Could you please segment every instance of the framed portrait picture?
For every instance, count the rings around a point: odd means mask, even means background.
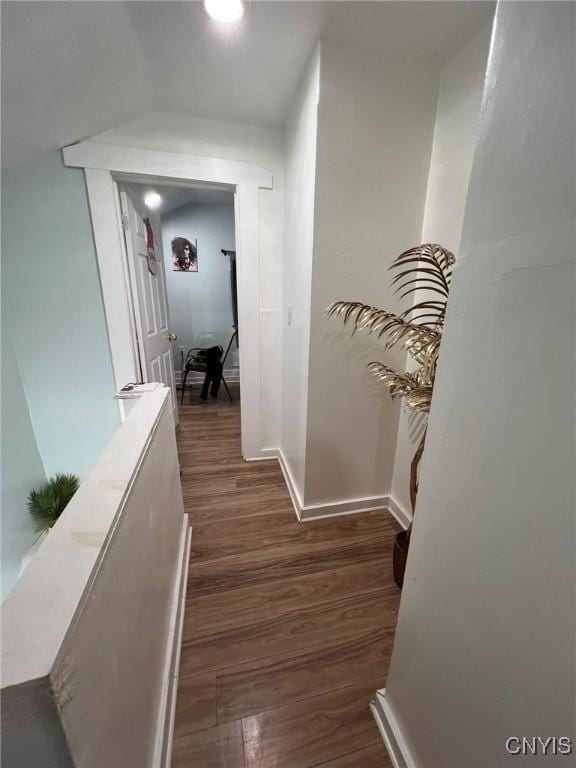
[[[171,242],[173,271],[184,272],[198,272],[197,239],[191,240],[185,237],[174,237]]]

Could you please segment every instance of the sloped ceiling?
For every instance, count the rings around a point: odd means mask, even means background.
[[[492,2],[315,2],[251,1],[240,24],[226,29],[207,18],[201,2],[26,2],[2,1],[2,165],[13,166],[39,153],[61,147],[158,110],[241,122],[280,125],[284,120],[303,71],[320,35],[335,44],[374,48],[437,62],[443,55],[492,14]]]
[[[62,2],[2,2],[2,137],[3,165],[14,165],[33,155],[86,138],[97,132],[146,113],[154,108],[153,90],[146,76],[147,64],[124,3]]]

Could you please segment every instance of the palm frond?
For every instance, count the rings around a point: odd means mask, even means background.
[[[388,389],[392,397],[404,397],[413,391],[418,389],[420,385],[415,374],[409,373],[399,373],[385,364],[378,362],[372,362],[368,364],[368,368],[375,378],[384,384]]]
[[[52,527],[55,523],[78,489],[80,480],[75,476],[70,474],[57,474],[47,483],[39,489],[33,489],[29,494],[27,503],[29,512],[36,522],[38,531],[43,531]]]
[[[413,410],[426,413],[430,411],[433,390],[432,386],[423,386],[416,390],[410,392],[404,399],[405,406]]]
[[[365,324],[368,321],[377,319],[375,313],[383,320],[393,316],[391,314],[360,302],[344,301],[336,301],[329,305],[326,311],[327,318],[338,317],[342,319],[344,326],[352,319],[354,327],[354,331]]]
[[[451,271],[456,260],[454,255],[440,244],[432,243],[425,243],[407,250],[399,255],[395,261],[399,262],[403,260],[416,257],[420,260],[425,261],[427,260],[437,265],[445,275]]]
[[[437,244],[428,243],[408,250],[399,255],[390,266],[391,270],[402,270],[392,281],[392,285],[396,285],[396,294],[406,289],[401,295],[400,299],[424,289],[440,295],[447,301],[450,288],[452,269],[455,259],[453,254]]]
[[[422,360],[421,367],[419,374],[421,382],[428,386],[432,387],[435,379],[437,362],[440,348],[441,338],[439,338],[428,345],[422,355]]]
[[[354,333],[361,330],[376,334],[379,339],[384,338],[384,349],[390,349],[397,345],[402,346],[419,365],[417,371],[400,373],[380,362],[369,363],[369,369],[375,377],[385,385],[392,397],[401,397],[407,407],[419,411],[428,411],[430,406],[453,267],[456,259],[452,253],[438,244],[428,243],[405,251],[396,258],[390,269],[399,271],[392,281],[395,291],[402,298],[423,290],[438,297],[430,296],[416,303],[399,315],[359,302],[336,301],[327,308],[327,317],[339,317],[345,325],[352,323]]]
[[[399,373],[382,363],[378,362],[371,362],[368,367],[372,374],[387,387],[391,397],[400,397],[404,399],[406,405],[414,410],[423,411],[429,410],[432,393],[432,384],[422,384],[418,373]]]
[[[429,300],[416,303],[400,314],[401,319],[409,320],[412,323],[419,325],[423,324],[441,334],[445,318],[447,304],[446,300],[439,301]]]
[[[336,301],[327,308],[327,317],[341,317],[345,326],[350,321],[353,325],[353,332],[360,330],[365,330],[369,333],[374,333],[380,338],[386,334],[385,348],[390,349],[400,343],[414,358],[417,362],[422,363],[425,349],[440,338],[439,332],[425,324],[419,324],[408,321],[398,315],[358,302]]]
[[[448,296],[449,288],[444,280],[437,280],[434,271],[421,268],[414,268],[416,269],[405,270],[394,278],[391,282],[392,286],[396,285],[395,294],[411,285],[416,284],[421,287],[425,287],[427,290],[432,291],[441,295],[445,298]],[[413,288],[408,292],[415,292],[419,288]],[[397,285],[401,280],[405,280],[402,284]],[[426,276],[428,274],[433,276]]]

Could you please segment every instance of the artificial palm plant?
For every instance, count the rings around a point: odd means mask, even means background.
[[[327,308],[328,317],[340,317],[345,324],[352,323],[353,331],[366,330],[384,340],[384,349],[388,350],[399,344],[405,349],[418,366],[412,371],[398,372],[382,362],[370,362],[369,369],[387,388],[391,396],[401,398],[408,409],[427,413],[430,407],[455,256],[441,245],[428,243],[405,251],[396,258],[389,269],[398,272],[391,281],[400,299],[419,293],[418,300],[402,313],[397,314],[359,302],[347,301],[336,301]],[[426,432],[425,430],[411,464],[410,496],[414,511],[417,491],[418,466],[424,447]],[[406,549],[410,535],[408,531]]]
[[[80,480],[73,474],[57,474],[39,489],[33,489],[28,495],[28,510],[36,523],[38,532],[46,531],[54,525],[78,489]]]

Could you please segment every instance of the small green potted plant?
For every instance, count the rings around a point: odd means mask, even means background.
[[[73,474],[57,474],[39,489],[33,489],[29,494],[27,503],[29,512],[36,523],[38,532],[48,531],[56,522],[78,489],[80,480]]]
[[[391,281],[402,298],[418,293],[419,300],[399,315],[358,302],[336,301],[327,308],[327,317],[340,317],[345,325],[351,321],[354,330],[365,330],[384,339],[384,349],[388,350],[397,345],[404,347],[417,365],[415,371],[399,372],[380,362],[369,363],[369,369],[387,388],[391,396],[401,398],[408,409],[428,413],[430,408],[455,256],[440,245],[428,243],[408,250],[398,256],[389,269],[400,271]],[[411,525],[407,531],[401,531],[396,537],[394,551],[394,577],[398,586],[402,587],[411,531]],[[426,434],[425,430],[411,464],[410,495],[413,513],[415,508],[418,485],[418,467],[424,449]]]

